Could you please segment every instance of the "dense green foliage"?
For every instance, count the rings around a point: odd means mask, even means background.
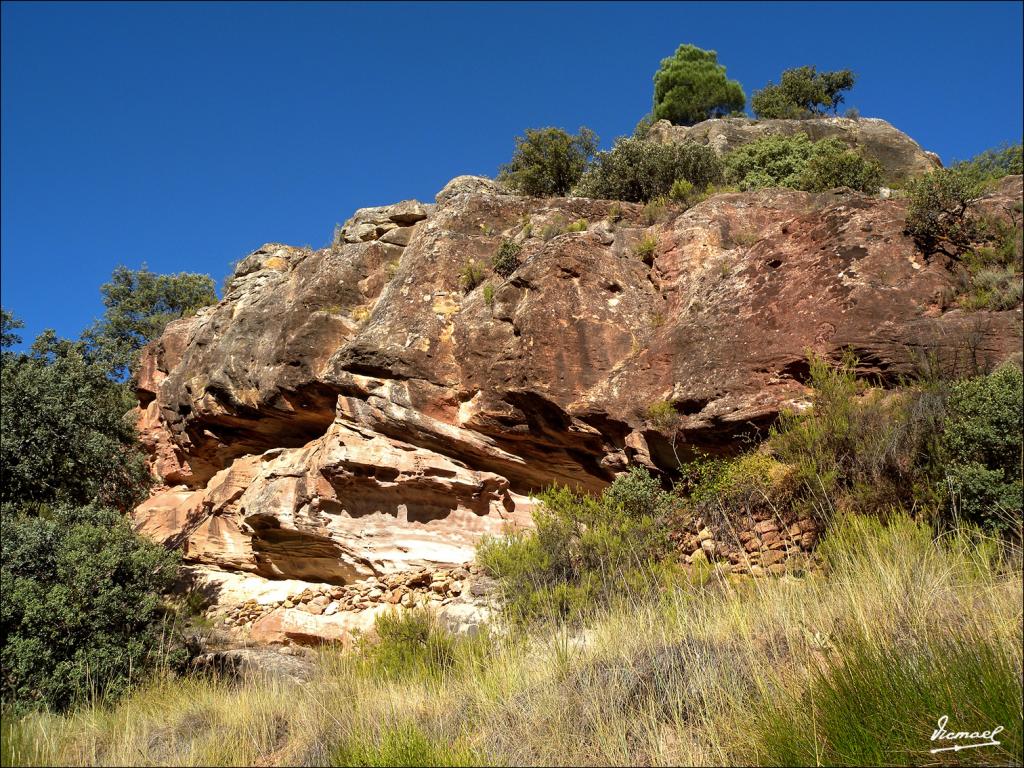
[[[95,500],[124,511],[144,497],[148,476],[136,443],[135,427],[125,415],[135,404],[128,388],[109,379],[107,367],[88,358],[82,344],[59,340],[49,331],[41,335],[28,353],[5,352],[0,377],[0,464],[4,473],[0,501],[21,504],[85,504]]]
[[[884,515],[897,508],[912,509],[923,503],[936,508],[935,483],[941,468],[941,432],[946,398],[940,382],[923,383],[892,393],[870,388],[866,382],[856,376],[856,359],[848,356],[838,367],[816,356],[810,360],[810,383],[813,388],[813,409],[803,414],[785,413],[772,431],[769,441],[770,450],[782,461],[795,468],[804,501],[818,518],[826,522],[838,508],[866,514]]]
[[[0,349],[6,349],[19,343],[23,340],[16,330],[24,327],[24,323],[13,316],[14,315],[5,309],[0,309]]]
[[[573,135],[560,128],[548,127],[539,129],[527,129],[524,136],[516,137],[512,160],[501,169],[498,179],[512,189],[526,195],[539,197],[564,196],[577,183],[598,146],[598,138],[594,132],[582,126],[577,134]]]
[[[803,132],[791,136],[769,135],[738,148],[728,154],[725,161],[727,179],[745,191],[765,187],[786,187],[808,191],[822,191],[837,187],[846,187],[865,192],[876,192],[881,183],[883,171],[880,164],[847,147],[840,139],[833,137],[814,142]]]
[[[969,522],[996,529],[1010,529],[1020,525],[1023,488],[1021,475],[1022,447],[1022,402],[1024,398],[1024,376],[1016,366],[1005,365],[989,375],[956,382],[951,387],[944,433],[944,446],[947,458],[946,475],[952,510]]]
[[[953,382],[939,379],[910,383],[894,393],[872,390],[855,376],[856,361],[849,357],[840,367],[812,358],[811,381],[814,391],[814,407],[808,414],[785,414],[773,431],[767,446],[780,460],[795,468],[801,490],[799,500],[825,522],[838,508],[883,517],[897,510],[915,511],[946,527],[958,520],[1010,535],[1019,535],[1022,522],[1022,374],[1019,367],[1008,363],[991,373]]]
[[[499,581],[509,612],[517,619],[557,616],[572,619],[608,599],[613,589],[644,588],[657,565],[670,551],[670,519],[677,509],[679,499],[661,489],[660,483],[641,468],[634,468],[610,485],[599,499],[555,486],[540,495],[541,504],[534,514],[536,530],[483,541],[478,550],[478,562]]]
[[[752,109],[760,119],[778,118],[789,119],[799,119],[818,116],[830,108],[834,114],[844,99],[842,92],[851,89],[855,82],[855,74],[849,70],[843,70],[819,73],[814,66],[804,66],[784,71],[779,84],[768,83],[763,89],[755,92],[752,101]]]
[[[91,354],[99,359],[116,375],[122,376],[136,368],[139,350],[149,342],[158,337],[168,323],[217,301],[214,281],[208,275],[189,273],[166,275],[153,273],[144,266],[139,271],[120,266],[113,271],[111,281],[100,286],[105,310],[103,317],[83,335],[90,346]]]
[[[364,643],[363,658],[371,675],[386,677],[429,676],[443,674],[451,669],[455,662],[455,650],[458,640],[449,632],[439,626],[435,616],[424,610],[396,611],[389,613],[382,613],[375,620],[376,639]]]
[[[154,662],[160,639],[162,610],[158,593],[169,586],[175,574],[177,555],[136,536],[123,514],[98,506],[54,506],[36,515],[16,511],[7,504],[2,514],[3,524],[2,572],[3,598],[0,602],[0,654],[4,671],[0,682],[4,703],[41,704],[58,710],[93,694],[117,694],[123,692],[134,675],[137,679]]]
[[[722,163],[710,147],[689,142],[661,144],[633,138],[623,138],[616,141],[612,150],[599,153],[574,190],[580,196],[636,202],[646,202],[656,197],[668,195],[677,180],[682,179],[701,189],[722,180]]]
[[[0,372],[0,520],[3,530],[0,612],[0,649],[4,670],[0,686],[4,706],[64,708],[84,696],[121,694],[132,680],[140,680],[157,661],[166,640],[160,594],[174,576],[177,556],[136,536],[124,514],[145,497],[150,479],[129,412],[135,404],[130,386],[121,380],[143,343],[159,334],[166,322],[212,300],[212,281],[196,275],[161,276],[119,268],[103,290],[108,313],[81,341],[60,340],[51,330],[42,333],[27,352],[14,352],[19,324],[6,310],[3,314],[3,351]]]
[[[673,56],[663,59],[660,67],[654,76],[654,97],[653,120],[666,119],[677,125],[690,125],[710,118],[723,116],[743,109],[746,102],[745,94],[737,81],[727,79],[725,67],[717,62],[717,52],[703,50],[693,45],[681,44]]]

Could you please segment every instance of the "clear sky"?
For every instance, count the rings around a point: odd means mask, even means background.
[[[467,173],[490,175],[510,157],[514,136],[528,126],[592,127],[607,146],[650,109],[653,71],[683,41],[713,50],[749,96],[784,69],[809,63],[824,69],[852,68],[860,79],[846,102],[868,117],[883,117],[949,162],[1005,142],[1019,142],[1022,134],[1022,3],[800,3],[326,4],[3,3],[2,14],[2,302],[25,321],[28,339],[47,326],[74,337],[102,311],[98,290],[117,263],[161,272],[198,271],[223,279],[233,261],[267,241],[320,247],[355,208],[413,198],[429,201],[450,177]]]

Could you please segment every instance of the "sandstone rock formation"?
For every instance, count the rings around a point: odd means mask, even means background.
[[[274,578],[363,587],[399,574],[457,567],[469,560],[480,535],[528,523],[532,492],[555,481],[596,492],[633,462],[666,473],[695,449],[728,454],[769,425],[783,408],[805,402],[808,350],[837,359],[850,347],[861,357],[861,373],[887,383],[913,371],[926,354],[949,368],[994,363],[1020,350],[1021,311],[966,313],[945,308],[955,282],[946,257],[921,253],[903,232],[906,202],[840,191],[819,195],[783,189],[719,195],[650,224],[639,205],[575,198],[541,200],[508,195],[487,180],[460,176],[429,206],[412,201],[357,212],[332,247],[314,251],[268,244],[241,261],[221,303],[175,322],[147,349],[139,378],[139,423],[161,486],[135,513],[141,531],[184,549],[187,561]],[[506,279],[487,271],[486,283],[465,292],[459,278],[469,261],[486,266],[505,238],[521,243],[520,266]],[[1021,196],[1021,177],[1012,177],[983,201],[994,215],[1004,215]],[[757,535],[758,552],[804,547],[804,531],[796,519],[776,538]],[[650,404],[667,401],[678,414],[678,431],[668,434],[646,419]],[[305,619],[279,615],[278,635],[302,635]],[[931,162],[916,150],[889,165],[907,172]],[[650,265],[635,255],[643,236],[658,242]],[[582,219],[587,229],[569,233],[566,225]],[[753,563],[766,568],[777,555]]]
[[[884,120],[875,118],[854,118],[824,117],[804,120],[775,119],[755,120],[747,118],[725,118],[708,120],[689,127],[673,125],[667,120],[660,120],[651,127],[648,138],[662,143],[671,142],[693,141],[710,146],[720,155],[769,134],[789,135],[804,132],[814,141],[836,136],[852,147],[858,148],[867,156],[880,162],[885,172],[886,181],[891,184],[942,166],[937,155],[923,150],[915,141]]]

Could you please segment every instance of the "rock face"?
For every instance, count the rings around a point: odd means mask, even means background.
[[[933,153],[924,151],[915,141],[884,120],[873,118],[851,118],[827,117],[803,120],[772,119],[756,121],[748,118],[725,118],[708,120],[689,127],[672,125],[668,120],[660,120],[651,127],[648,138],[661,143],[691,141],[710,146],[720,155],[770,134],[788,135],[804,132],[814,141],[835,136],[882,164],[887,182],[892,183],[941,167],[941,160]]]
[[[633,462],[667,473],[697,448],[719,454],[738,451],[743,437],[763,432],[783,408],[806,401],[807,350],[836,359],[849,347],[861,358],[861,373],[887,383],[913,370],[927,354],[949,368],[992,364],[1020,351],[1021,312],[945,311],[955,279],[944,257],[920,253],[903,231],[906,202],[849,193],[812,194],[785,189],[717,195],[689,210],[671,210],[660,222],[648,222],[641,206],[588,199],[532,199],[504,194],[488,181],[464,176],[447,185],[435,206],[409,202],[357,212],[331,248],[316,251],[268,244],[240,262],[222,302],[174,323],[146,351],[139,380],[139,423],[161,486],[135,513],[139,529],[158,540],[181,546],[190,562],[272,578],[345,585],[426,568],[452,568],[469,560],[479,536],[529,522],[532,492],[555,481],[596,492]],[[460,279],[469,262],[486,267],[505,238],[521,243],[520,265],[507,279],[485,270],[486,282],[465,292]],[[1014,176],[983,202],[1004,217],[1021,195],[1021,178]],[[673,437],[647,421],[648,406],[666,400],[679,415],[679,430]],[[650,265],[636,256],[636,245],[646,236],[658,242]],[[813,125],[857,123],[864,132],[880,121],[825,121]],[[584,218],[586,230],[565,231]]]

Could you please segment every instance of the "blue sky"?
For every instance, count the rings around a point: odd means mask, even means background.
[[[199,271],[223,279],[231,262],[267,241],[320,247],[355,208],[413,198],[429,201],[450,177],[466,173],[492,175],[511,153],[514,136],[527,127],[588,125],[609,145],[650,109],[653,72],[681,41],[714,50],[749,96],[787,67],[852,68],[860,77],[847,102],[866,116],[885,118],[949,162],[1005,142],[1019,142],[1022,132],[1021,3],[797,4],[692,3],[436,4],[61,4],[4,2],[2,20],[2,303],[26,321],[28,339],[47,326],[74,337],[102,311],[98,289],[118,263],[162,272]]]

